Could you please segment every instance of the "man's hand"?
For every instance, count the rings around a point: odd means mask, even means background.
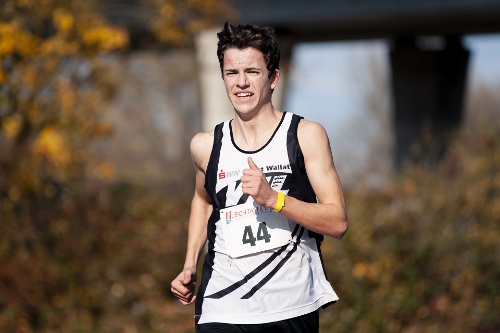
[[[195,289],[196,277],[196,273],[193,269],[189,268],[185,268],[171,283],[171,290],[175,297],[177,297],[183,305],[187,305],[191,304],[195,301],[196,297],[194,294]]]
[[[270,208],[274,208],[276,204],[278,193],[272,189],[267,180],[266,177],[262,171],[253,161],[251,157],[248,158],[249,169],[243,169],[243,175],[241,178],[242,186],[242,190],[244,194],[248,194],[253,198],[255,202],[261,206]]]

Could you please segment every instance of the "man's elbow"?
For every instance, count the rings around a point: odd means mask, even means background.
[[[338,222],[334,231],[332,235],[331,236],[337,239],[341,239],[346,233],[348,229],[348,221],[347,217],[341,221]]]

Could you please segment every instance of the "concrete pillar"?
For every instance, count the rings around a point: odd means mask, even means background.
[[[219,123],[225,120],[233,118],[233,108],[227,96],[222,79],[220,68],[217,56],[217,34],[222,28],[216,28],[203,31],[197,35],[195,40],[196,56],[198,67],[199,76],[200,96],[202,115],[202,123],[203,131],[207,131],[211,130]]]
[[[399,170],[406,160],[425,160],[431,163],[437,161],[444,151],[451,134],[457,129],[461,122],[469,54],[462,44],[460,37],[440,37],[432,39],[420,39],[413,37],[395,39],[390,56],[392,71],[392,86],[394,101],[395,153],[394,166]],[[419,148],[417,153],[411,149],[417,144]],[[422,141],[424,137],[428,138],[428,142]]]

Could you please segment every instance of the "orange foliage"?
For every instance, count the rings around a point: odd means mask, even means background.
[[[0,4],[0,287],[0,332],[141,332],[173,329],[180,333],[193,325],[189,311],[167,302],[167,286],[172,277],[167,264],[179,266],[181,259],[176,250],[184,246],[188,202],[185,198],[167,199],[165,194],[142,188],[113,183],[116,166],[97,158],[92,149],[95,140],[105,138],[113,133],[109,125],[103,122],[104,105],[114,95],[117,78],[110,74],[99,55],[128,49],[129,33],[125,27],[111,26],[98,10],[99,2],[90,0],[2,0]],[[178,29],[174,22],[171,29]]]
[[[189,44],[194,34],[204,29],[210,28],[216,22],[230,19],[236,17],[236,12],[223,1],[219,0],[154,0],[143,0],[144,3],[149,4],[155,8],[155,15],[151,21],[150,28],[160,41],[170,44],[177,45],[184,45]]]
[[[342,242],[325,241],[323,254],[327,272],[341,300],[322,314],[322,332],[497,332],[500,328],[500,321],[496,313],[500,300],[498,284],[500,277],[499,245],[500,229],[499,219],[500,207],[500,132],[499,123],[484,124],[485,132],[468,137],[465,133],[453,143],[447,154],[434,170],[422,165],[410,165],[389,184],[377,190],[360,188],[346,195],[351,227]]]
[[[102,121],[103,104],[115,93],[115,81],[98,58],[99,54],[127,48],[129,36],[123,28],[110,26],[95,9],[93,0],[3,0],[0,6],[0,332],[193,332],[193,307],[183,307],[170,295],[169,282],[183,265],[190,199],[148,187],[113,182],[116,166],[97,159],[92,153],[91,145],[94,140],[112,135],[112,128]],[[323,245],[324,262],[329,278],[340,297],[339,303],[321,312],[321,332],[495,332],[500,330],[497,310],[500,304],[499,221],[500,212],[499,193],[500,137],[498,127],[481,126],[470,141],[459,138],[436,168],[431,170],[419,165],[410,166],[390,183],[376,190],[361,188],[346,193],[351,227],[342,241],[326,239]],[[142,0],[157,9],[152,25],[159,39],[170,44],[187,43],[192,33],[208,25],[208,19],[226,10],[222,2],[215,0]]]

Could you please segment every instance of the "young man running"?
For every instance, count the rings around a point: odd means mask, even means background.
[[[324,235],[340,238],[347,232],[348,220],[341,184],[334,165],[327,135],[322,126],[293,114],[276,110],[271,101],[272,94],[280,79],[279,65],[280,50],[272,28],[226,24],[218,34],[218,55],[224,84],[229,98],[234,108],[234,118],[218,125],[210,132],[198,133],[192,140],[190,147],[196,173],[196,183],[189,221],[187,249],[184,270],[170,283],[173,294],[185,305],[195,302],[196,332],[319,332],[318,310],[335,302],[338,298],[327,279],[322,262],[320,247]],[[196,270],[200,253],[208,239],[208,246],[197,296],[195,296]]]

